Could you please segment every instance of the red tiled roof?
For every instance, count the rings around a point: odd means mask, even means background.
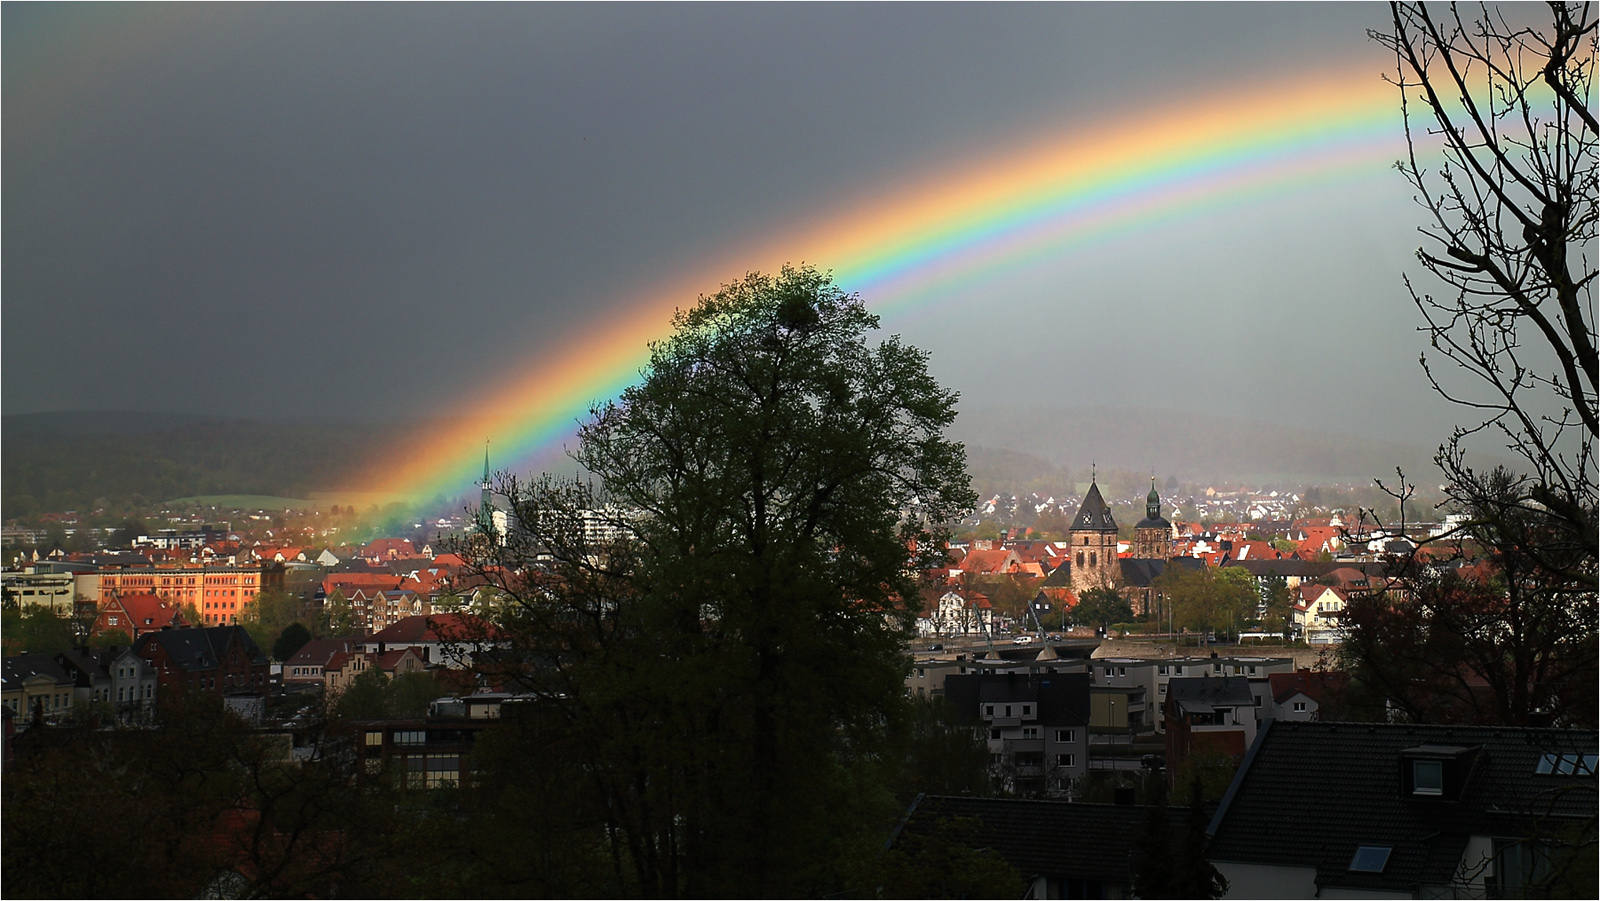
[[[1343,688],[1350,678],[1348,673],[1338,671],[1324,672],[1316,672],[1308,670],[1301,670],[1291,673],[1273,673],[1268,676],[1270,690],[1275,701],[1281,704],[1297,693],[1303,694],[1321,705],[1329,693],[1336,693]]]
[[[364,640],[368,644],[380,642],[393,643],[455,640],[498,639],[502,634],[495,626],[468,614],[436,614],[406,617]]]

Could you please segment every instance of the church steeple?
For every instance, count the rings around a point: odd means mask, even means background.
[[[1156,489],[1154,476],[1151,477],[1151,489],[1147,498],[1146,512],[1148,520],[1156,520],[1161,519],[1160,510],[1160,499]]]
[[[479,531],[484,534],[494,534],[495,530],[493,515],[494,510],[492,502],[492,496],[488,449],[489,442],[486,438],[483,476],[480,485],[480,505],[477,516]]]

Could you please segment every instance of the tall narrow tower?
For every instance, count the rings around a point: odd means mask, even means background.
[[[1120,575],[1120,569],[1117,560],[1117,525],[1092,476],[1091,485],[1071,525],[1069,533],[1072,589],[1079,594],[1091,588],[1114,587]]]
[[[488,449],[489,443],[486,439],[485,446],[484,470],[480,485],[480,505],[477,515],[477,527],[479,532],[485,535],[494,536],[497,532],[494,521],[494,508],[492,502],[492,496]]]
[[[1155,486],[1155,480],[1152,476],[1150,493],[1147,497],[1146,516],[1135,525],[1131,556],[1136,559],[1167,560],[1172,556],[1173,537],[1171,524],[1161,516],[1161,508],[1160,499]]]

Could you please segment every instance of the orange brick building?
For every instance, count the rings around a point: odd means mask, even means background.
[[[201,625],[211,626],[236,624],[245,604],[257,597],[263,589],[263,572],[261,568],[224,566],[196,566],[107,570],[100,574],[100,607],[120,596],[152,593],[181,607],[192,604],[201,616]]]

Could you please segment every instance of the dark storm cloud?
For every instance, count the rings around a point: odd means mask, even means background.
[[[4,10],[4,408],[9,412],[85,408],[211,410],[274,415],[361,413],[379,415],[436,410],[561,342],[629,290],[694,265],[751,232],[769,233],[875,189],[908,169],[1005,147],[1007,140],[1202,87],[1370,53],[1361,29],[1382,21],[1382,7],[1362,5],[773,6],[277,5],[75,8],[7,5]],[[1007,359],[963,365],[969,398],[1006,370]],[[960,335],[928,321],[924,343],[959,347]],[[1085,291],[1114,290],[1115,280],[1086,277]]]

